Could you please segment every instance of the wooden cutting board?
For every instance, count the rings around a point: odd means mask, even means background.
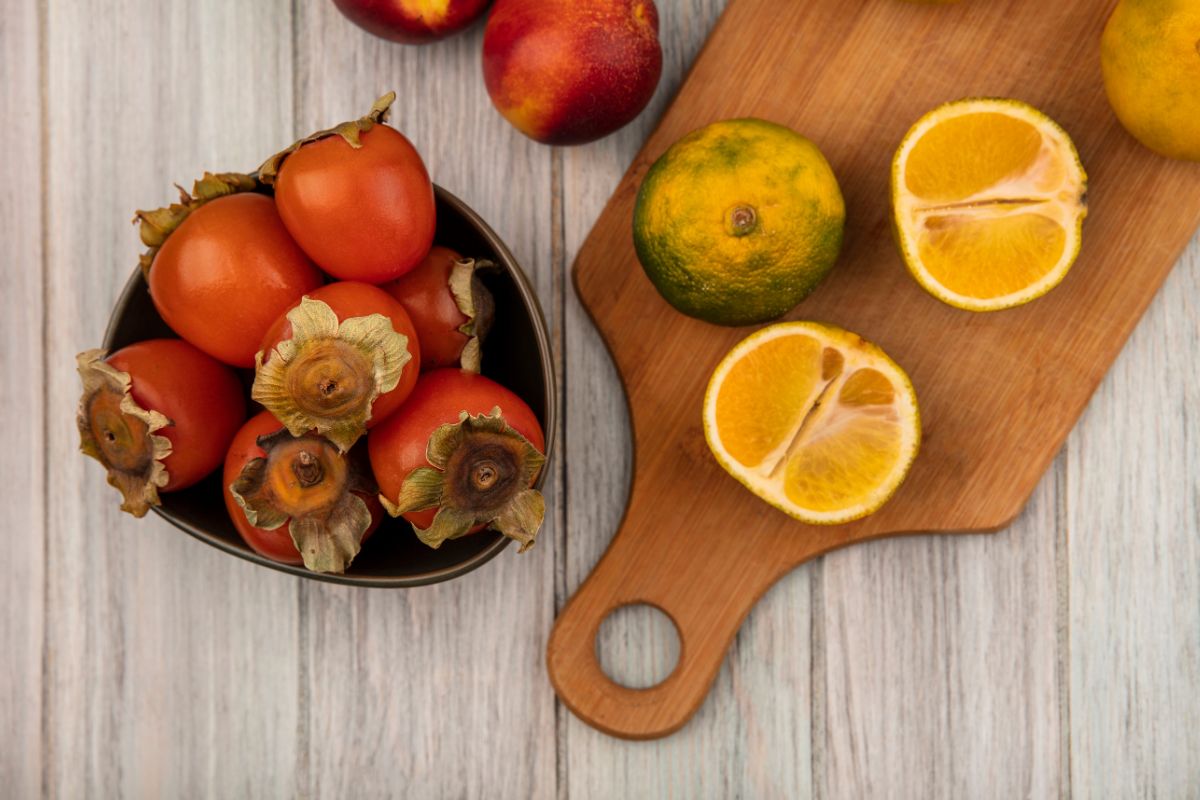
[[[626,515],[606,554],[555,623],[548,647],[548,671],[559,697],[584,721],[610,734],[631,738],[660,737],[681,727],[699,707],[743,618],[766,589],[796,565],[830,550],[872,538],[922,532],[978,532],[1002,529],[1020,512],[1094,390],[1200,222],[1200,165],[1168,161],[1141,147],[1121,128],[1106,102],[1099,65],[1099,37],[1114,0],[967,0],[955,6],[919,5],[893,0],[732,0],[669,111],[632,165],[579,253],[574,269],[578,292],[610,348],[629,395],[636,469]],[[675,140],[710,121],[753,115],[788,125],[816,142],[834,167],[847,202],[846,239],[838,265],[824,284],[788,316],[837,323],[882,346],[913,378],[922,412],[925,441],[907,480],[887,506],[864,521],[833,527],[806,526],[759,501],[719,467],[706,448],[701,426],[702,397],[710,373],[728,349],[751,331],[713,326],[679,315],[659,297],[635,260],[630,219],[638,185],[649,166]],[[987,314],[958,311],[929,296],[907,275],[891,238],[888,203],[889,165],[909,125],[939,103],[971,96],[1013,97],[1030,102],[1062,124],[1075,141],[1090,179],[1081,255],[1062,285],[1022,308]],[[605,676],[596,660],[595,637],[600,623],[613,609],[633,602],[657,606],[673,619],[681,639],[679,664],[665,682],[641,691],[618,686]]]

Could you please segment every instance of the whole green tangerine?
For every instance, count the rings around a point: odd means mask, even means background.
[[[754,118],[718,122],[691,133],[671,146],[651,167],[641,185],[635,205],[633,227],[635,250],[646,274],[662,297],[680,312],[718,325],[747,325],[768,321],[784,314],[814,290],[833,267],[842,244],[845,209],[838,183],[827,161],[812,142],[782,126]]]

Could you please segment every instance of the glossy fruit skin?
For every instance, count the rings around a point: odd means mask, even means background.
[[[229,487],[236,480],[246,463],[255,458],[266,457],[266,452],[256,443],[259,437],[280,431],[284,426],[269,412],[262,411],[246,422],[233,438],[225,457],[222,478],[222,492],[227,511],[236,529],[246,543],[258,554],[281,563],[299,565],[303,560],[292,539],[289,524],[285,524],[274,530],[259,528],[250,524],[243,510],[233,497]],[[372,522],[361,538],[364,543],[376,529],[383,518],[383,509],[375,495],[355,492],[366,503],[371,513]]]
[[[149,273],[149,291],[156,308],[168,325],[185,340],[222,362],[238,367],[254,367],[254,356],[263,335],[276,318],[306,293],[320,286],[324,278],[286,231],[272,198],[254,193],[241,193],[213,200],[196,209],[167,239],[155,257]]]
[[[162,461],[170,480],[160,491],[173,491],[191,486],[219,467],[231,440],[246,416],[243,388],[235,373],[229,368],[185,341],[177,339],[152,339],[132,344],[113,353],[106,360],[114,367],[130,375],[130,395],[142,408],[161,412],[172,422],[155,433],[170,440],[173,451]]]
[[[508,424],[525,438],[540,452],[545,452],[544,434],[536,416],[526,403],[508,389],[486,377],[460,369],[438,369],[423,374],[404,405],[367,437],[368,452],[380,492],[389,499],[396,499],[405,478],[417,467],[430,466],[426,455],[429,439],[439,426],[459,422],[461,412],[466,411],[472,415],[488,414],[497,406]],[[405,519],[422,528],[430,527],[436,508],[403,514]]]
[[[404,0],[334,0],[335,5],[348,19],[374,35],[403,44],[424,44],[442,39],[464,30],[483,14],[490,0],[448,0],[445,10],[441,12],[431,11],[423,13]]]
[[[360,136],[361,148],[355,149],[338,134],[305,144],[284,160],[275,179],[275,199],[284,225],[307,255],[332,277],[377,284],[392,280],[417,266],[432,245],[436,219],[432,184],[422,159],[408,139],[388,125],[377,124]]]
[[[404,402],[415,386],[421,369],[421,348],[418,335],[412,321],[402,305],[390,295],[378,287],[360,282],[344,281],[329,284],[304,295],[311,299],[323,301],[332,309],[340,322],[349,318],[379,313],[391,319],[392,329],[408,338],[407,349],[412,359],[405,365],[399,382],[393,390],[376,398],[367,427],[371,427],[387,418]],[[260,348],[264,355],[264,362],[268,361],[270,352],[279,342],[292,337],[292,326],[284,312],[275,322],[263,337]]]
[[[417,332],[420,343],[422,369],[427,370],[442,367],[457,366],[464,347],[470,338],[458,329],[469,320],[459,308],[449,287],[449,276],[456,261],[461,260],[461,255],[451,249],[435,245],[417,267],[402,277],[381,287],[405,307]]]
[[[578,144],[598,139],[624,126],[641,112],[652,96],[661,76],[662,52],[658,39],[658,16],[653,0],[497,0],[488,20],[483,44],[483,68],[486,87],[494,105],[520,132],[540,142],[557,145]]]

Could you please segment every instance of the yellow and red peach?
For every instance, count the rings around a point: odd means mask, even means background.
[[[466,29],[483,13],[490,0],[333,0],[343,14],[356,24],[375,35],[404,44],[423,44],[441,39]]]
[[[546,144],[578,144],[598,139],[624,126],[641,112],[652,96],[661,75],[662,53],[658,38],[658,16],[653,0],[497,0],[486,25],[483,47],[483,68],[486,87],[495,106],[510,123],[529,137]]]

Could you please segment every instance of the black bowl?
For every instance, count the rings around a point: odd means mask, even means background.
[[[225,512],[219,470],[191,488],[161,495],[162,504],[153,510],[180,529],[217,548],[260,565],[307,578],[358,586],[405,587],[441,582],[469,572],[496,556],[511,541],[492,530],[445,542],[437,551],[419,542],[406,521],[386,517],[344,575],[312,573],[300,566],[281,564],[255,553],[239,536]],[[490,259],[501,269],[479,273],[496,300],[495,322],[483,349],[482,372],[513,391],[530,405],[545,431],[548,458],[556,423],[556,392],[551,351],[545,320],[532,286],[504,243],[476,213],[453,195],[435,185],[437,212],[436,242],[471,257]],[[156,311],[139,268],[134,271],[113,310],[102,346],[111,351],[144,339],[175,336]],[[539,488],[547,470],[538,479]]]

